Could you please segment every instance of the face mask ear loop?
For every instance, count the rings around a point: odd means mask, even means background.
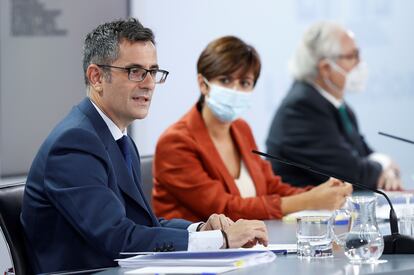
[[[342,75],[346,78],[346,74],[344,75],[343,75],[343,71],[332,59],[328,58],[327,57],[327,61],[330,66],[336,71],[340,73]],[[326,85],[332,89],[337,92],[340,92],[340,89],[333,83],[330,80],[323,77],[322,80]]]
[[[346,77],[347,76],[347,72],[337,64],[337,63],[330,59],[328,59],[328,62],[335,71],[339,72],[342,76]]]
[[[202,75],[203,80],[206,85],[209,91],[211,89],[211,86],[208,80],[203,76]],[[209,97],[209,92],[205,95],[205,97]]]
[[[208,80],[203,76],[202,77],[205,83],[209,88],[210,86],[210,84]]]

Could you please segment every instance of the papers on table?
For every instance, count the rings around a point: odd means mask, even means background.
[[[413,202],[414,198],[413,189],[408,191],[384,191],[388,196],[392,202],[395,211],[398,218],[400,218],[406,215],[414,215],[413,210],[414,206]],[[376,209],[376,214],[378,219],[382,219],[389,220],[389,215],[390,207],[388,203],[383,196],[377,195],[378,199],[378,203]]]
[[[260,244],[258,244],[251,248],[239,248],[238,250],[256,251],[260,252],[261,251],[270,251],[274,253],[275,254],[283,254],[296,253],[297,251],[297,246],[296,242],[291,244],[269,244],[266,247]],[[124,256],[129,256],[146,255],[150,255],[157,254],[154,252],[121,252],[120,254]],[[228,249],[225,251],[232,251],[235,249]]]
[[[402,217],[404,213],[404,208],[410,207],[407,204],[407,202],[411,202],[412,207],[414,207],[414,191],[410,190],[412,191],[407,192],[407,191],[402,192],[394,191],[390,192],[390,191],[385,192],[390,198],[393,203],[393,206],[398,218]],[[306,210],[292,213],[283,217],[283,220],[287,222],[292,221],[296,221],[296,217],[309,216],[331,216],[333,213],[333,211],[323,210]],[[376,214],[377,218],[389,220],[389,214],[390,208],[387,202],[384,197],[380,195],[376,195],[378,198],[378,203],[376,209]],[[337,224],[341,224],[341,221],[346,221],[348,217],[338,215],[336,221]]]
[[[276,254],[283,254],[296,253],[297,251],[297,245],[296,243],[294,244],[270,244],[266,247],[262,245],[259,244],[253,247],[254,248],[249,248],[249,250],[266,250],[271,251]]]
[[[326,217],[332,216],[334,212],[333,211],[325,210],[303,210],[305,211],[300,211],[289,214],[284,217],[283,216],[283,221],[288,222],[296,222],[296,218],[300,217],[309,216],[328,216]],[[340,214],[338,215],[337,215],[335,220],[335,224],[340,225],[348,224],[350,218]]]
[[[124,259],[117,259],[118,263],[121,267],[133,268],[155,266],[194,266],[192,267],[198,266],[205,267],[209,266],[216,267],[233,267],[240,268],[274,261],[276,257],[275,254],[270,251],[253,250],[245,249],[226,249],[224,250],[220,250],[201,252],[190,252],[186,251],[170,252],[156,252],[145,255],[139,255]]]
[[[383,219],[388,220],[389,218],[390,211],[390,207],[387,203],[386,205],[378,206],[377,205],[376,211],[376,215],[378,219]],[[402,217],[404,212],[404,208],[405,208],[409,207],[405,204],[393,204],[393,207],[395,211],[398,218],[400,218]]]
[[[303,210],[305,211],[300,211],[289,214],[283,217],[283,221],[288,222],[296,222],[296,218],[306,216],[331,216],[333,215],[333,211],[325,210]]]
[[[204,266],[151,266],[130,270],[125,272],[125,274],[218,274],[226,272],[237,269],[237,267],[233,267],[229,266],[225,267]]]

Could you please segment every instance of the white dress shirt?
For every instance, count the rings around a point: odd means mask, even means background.
[[[341,99],[338,99],[328,92],[315,83],[314,83],[312,84],[311,84],[322,96],[338,109],[340,108],[340,106],[345,102]]]
[[[199,232],[195,231],[200,223],[192,223],[187,229],[189,233],[188,251],[196,251],[215,250],[221,248],[223,245],[223,236],[220,230],[214,230]],[[102,118],[108,127],[111,133],[115,140],[117,140],[123,137],[123,135],[127,135],[127,130],[121,131],[118,127],[98,106],[91,100],[91,102]]]

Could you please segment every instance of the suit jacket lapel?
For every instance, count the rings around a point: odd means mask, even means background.
[[[355,148],[356,148],[358,152],[360,147],[359,140],[359,134],[355,123],[356,122],[351,119],[351,121],[355,130],[354,134],[350,135],[346,130],[340,117],[340,115],[338,109],[318,92],[313,86],[309,86],[313,89],[312,90],[311,96],[313,93],[312,99],[310,100],[314,100],[321,110],[325,110],[325,109],[332,114],[335,119],[336,124],[339,126],[339,129],[342,134],[347,141]],[[348,113],[349,116],[351,117],[349,110],[349,108],[346,104],[346,109]]]
[[[127,168],[125,164],[125,161],[119,148],[115,141],[113,141],[113,144],[108,144],[108,152],[111,158],[118,181],[118,185],[125,194],[129,196],[148,212],[148,210],[141,194],[137,186],[139,181],[139,179],[136,183],[129,173]],[[133,171],[134,175],[138,178],[136,175],[136,170],[140,168],[137,164],[137,163],[133,161]]]
[[[120,150],[107,126],[102,118],[91,103],[89,98],[85,98],[78,106],[79,109],[88,116],[92,123],[96,131],[103,142],[104,143],[111,160],[116,176],[118,185],[123,192],[130,197],[148,212],[148,210],[143,198],[138,189],[137,185],[131,177],[126,167],[124,159]],[[134,161],[134,170],[133,168],[134,173],[140,169],[140,164]],[[139,179],[141,174],[135,174]]]
[[[204,152],[212,166],[218,169],[218,173],[223,177],[225,184],[228,189],[230,193],[240,195],[239,191],[235,183],[234,178],[230,174],[227,169],[209,134],[205,124],[200,114],[195,105],[187,115],[187,125],[191,132],[197,143],[201,145]]]
[[[142,200],[146,207],[148,214],[150,215],[154,225],[160,225],[158,219],[153,212],[148,201],[147,200],[142,189],[141,182],[141,169],[133,169],[134,177],[136,180],[136,185],[139,192],[141,196]],[[132,159],[133,167],[141,167],[140,163],[140,159],[138,150],[132,138],[129,138],[129,140],[131,148],[133,148],[132,153]]]
[[[354,115],[347,104],[345,104],[346,111],[350,119],[350,123],[351,122],[354,129],[353,133],[351,134],[350,134],[346,131],[344,126],[343,126],[341,120],[340,122],[343,127],[343,131],[348,140],[354,147],[359,153],[359,154],[363,155],[364,150],[363,148],[363,144],[362,144],[360,135],[358,131],[358,128],[356,123],[356,119]]]

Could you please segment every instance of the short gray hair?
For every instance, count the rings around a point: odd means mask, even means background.
[[[309,27],[305,32],[294,55],[289,64],[289,69],[295,80],[308,81],[312,82],[317,77],[318,71],[318,64],[321,59],[325,58],[334,57],[337,55],[341,54],[341,45],[340,34],[347,31],[340,25],[333,22],[324,21],[316,23]]]
[[[87,92],[89,96],[89,81],[86,75],[87,68],[91,64],[101,64],[110,65],[119,57],[119,44],[125,40],[133,42],[144,41],[151,41],[155,46],[154,35],[150,28],[145,28],[136,18],[129,18],[124,20],[122,19],[102,24],[86,35],[83,51],[83,64],[84,80],[87,87]],[[110,78],[110,72],[108,71],[106,76]]]

